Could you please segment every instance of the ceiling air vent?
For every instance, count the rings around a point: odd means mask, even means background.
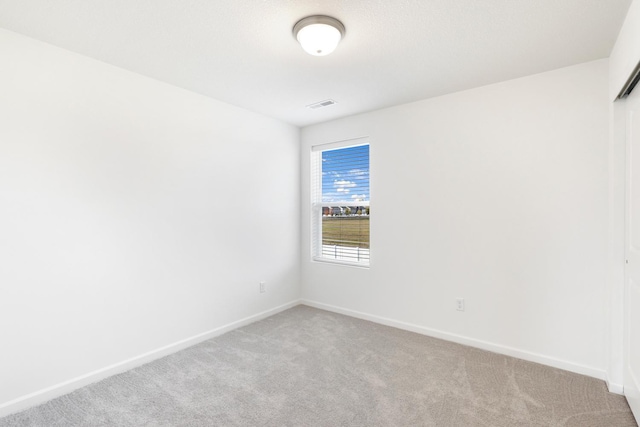
[[[314,110],[327,107],[333,105],[337,104],[337,102],[331,99],[327,99],[327,100],[322,101],[312,104],[305,106],[308,108]]]

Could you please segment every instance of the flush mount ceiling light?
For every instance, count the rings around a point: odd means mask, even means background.
[[[299,42],[304,50],[308,53],[315,56],[324,56],[329,54],[334,51],[341,39],[345,33],[345,27],[341,22],[334,18],[328,16],[314,15],[302,19],[295,24],[293,28],[293,35]]]

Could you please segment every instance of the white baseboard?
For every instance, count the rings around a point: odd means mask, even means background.
[[[610,381],[607,375],[605,379],[606,384],[609,392],[621,395],[624,395],[624,388],[622,384],[614,383],[610,382]]]
[[[602,380],[606,380],[606,371],[539,354],[481,340],[471,338],[434,329],[379,316],[304,299],[300,302],[302,304],[321,309],[397,328],[444,340],[466,345],[477,348],[537,363],[596,378]],[[618,390],[619,385],[613,384],[610,389]]]
[[[145,364],[160,358],[233,330],[268,317],[300,304],[299,299],[288,303],[256,314],[191,337],[187,338],[140,355],[86,374],[29,394],[7,402],[0,404],[0,418],[32,407],[69,393],[79,388]]]

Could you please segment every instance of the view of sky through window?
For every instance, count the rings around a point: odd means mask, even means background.
[[[322,203],[338,203],[348,205],[356,205],[360,202],[369,202],[369,144],[326,151],[322,151]]]

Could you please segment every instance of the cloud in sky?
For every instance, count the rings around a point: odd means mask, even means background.
[[[353,180],[343,179],[333,179],[331,187],[333,187],[332,191],[323,190],[323,202],[334,202],[348,204],[356,202],[367,201],[368,197],[366,193],[359,193],[363,190],[359,184]],[[361,176],[369,173],[365,171],[361,171]],[[357,194],[351,195],[351,191],[355,191]],[[355,181],[359,179],[358,177],[354,177]],[[327,173],[331,174],[331,170]]]
[[[356,177],[365,176],[369,174],[370,173],[366,170],[358,169],[352,169],[347,173],[352,176],[358,176]]]
[[[351,193],[350,192],[350,188],[356,187],[357,185],[356,183],[351,181],[345,180],[335,180],[334,183],[334,187],[338,193],[345,194]]]
[[[334,183],[334,187],[339,188],[347,188],[356,187],[357,184],[354,182],[346,180],[335,180]]]

